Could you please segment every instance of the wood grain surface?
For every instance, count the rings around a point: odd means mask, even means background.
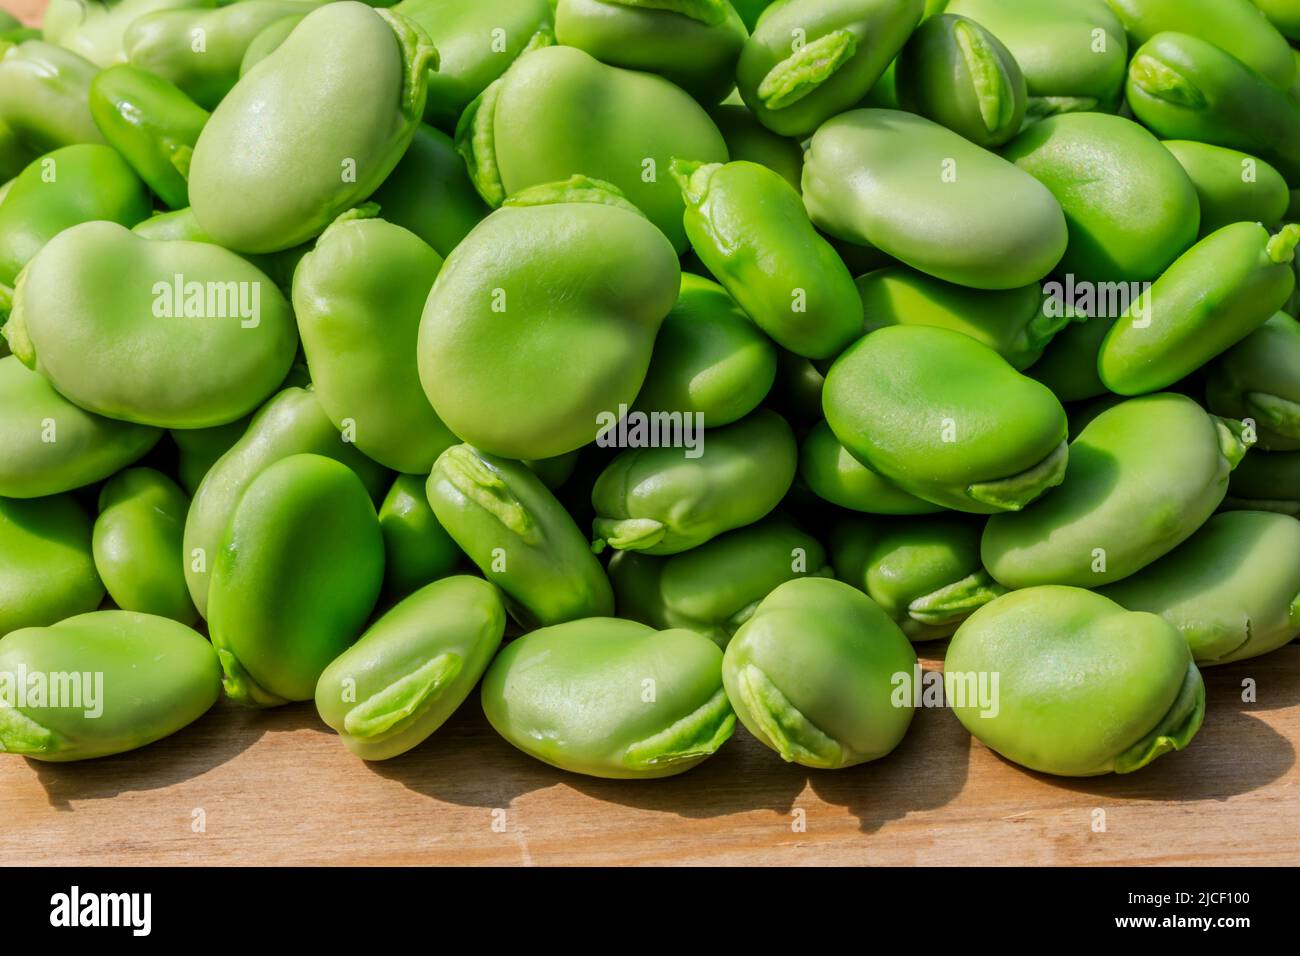
[[[810,771],[784,763],[741,729],[715,756],[683,776],[656,781],[604,781],[555,770],[515,750],[489,728],[474,695],[445,726],[414,752],[370,766],[351,756],[306,703],[267,712],[240,711],[224,703],[181,733],[135,753],[64,766],[0,755],[0,865],[52,864],[396,864],[794,864],[1300,864],[1300,778],[1295,749],[1300,737],[1300,645],[1293,644],[1265,658],[1207,670],[1208,712],[1205,726],[1186,752],[1166,755],[1135,774],[1072,781],[1025,772],[974,742],[947,709],[921,710],[899,750],[878,762],[840,771]],[[1243,682],[1254,683],[1257,702],[1243,703]]]
[[[0,8],[12,14],[24,23],[35,26],[39,24],[41,15],[46,5],[46,0],[0,0]]]

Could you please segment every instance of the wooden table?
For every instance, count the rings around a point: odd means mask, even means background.
[[[14,15],[23,22],[34,26],[39,24],[41,16],[48,0],[0,0],[0,8]]]
[[[825,864],[1300,864],[1300,779],[1295,750],[1300,737],[1300,643],[1262,659],[1206,670],[1209,715],[1189,750],[1165,756],[1135,774],[1082,780],[1056,779],[1020,770],[973,741],[947,710],[921,710],[902,746],[882,761],[838,772],[816,772],[785,764],[741,729],[711,760],[682,776],[659,781],[619,782],[586,778],[551,769],[514,750],[488,727],[473,696],[441,730],[411,754],[370,766],[351,756],[307,704],[250,713],[223,704],[183,732],[138,752],[79,764],[57,765],[0,755],[0,864]],[[1256,681],[1257,703],[1242,703],[1242,682]]]

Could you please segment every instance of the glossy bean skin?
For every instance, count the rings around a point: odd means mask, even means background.
[[[406,151],[419,123],[425,101],[427,68],[436,63],[436,54],[421,31],[408,21],[349,0],[325,5],[308,14],[282,45],[241,78],[217,106],[195,145],[189,176],[191,208],[204,230],[229,249],[245,253],[269,253],[291,248],[319,234],[338,215],[367,197],[384,181]]]
[[[1270,451],[1300,451],[1300,322],[1283,313],[1278,313],[1211,364],[1207,387],[1207,405],[1217,415],[1254,422],[1258,447]]]
[[[379,597],[383,577],[384,547],[374,507],[364,485],[351,468],[320,455],[292,455],[271,465],[253,479],[231,514],[214,561],[207,607],[210,633],[222,665],[224,690],[235,702],[261,707],[312,699],[323,670],[358,638]]]
[[[683,91],[659,76],[607,66],[575,47],[540,48],[521,57],[504,76],[468,106],[457,127],[456,140],[477,190],[491,206],[499,206],[508,196],[530,187],[565,179],[577,174],[612,184],[648,216],[680,252],[687,247],[682,221],[685,203],[669,168],[673,159],[710,163],[727,161],[726,143],[704,109]],[[573,109],[575,103],[590,104],[589,108]]]
[[[5,191],[14,178],[36,157],[34,152],[23,142],[12,127],[0,116],[0,180],[5,180],[5,185],[0,187],[0,203],[2,203]]]
[[[811,361],[782,349],[778,349],[778,366],[776,379],[768,398],[769,406],[792,422],[812,424],[822,419],[822,394],[824,383],[824,373]]]
[[[944,15],[929,18],[914,32],[896,61],[896,93],[899,106],[935,121],[980,146],[992,149],[1010,140],[1021,129],[1027,105],[1027,88],[1024,76],[1010,51],[984,27],[967,17]]]
[[[1062,403],[1084,400],[1110,393],[1097,371],[1097,358],[1102,342],[1119,316],[1096,315],[1083,320],[1069,323],[1049,343],[1040,359],[1026,370],[1026,374],[1048,386]]]
[[[1019,371],[1032,365],[1068,320],[1054,318],[1043,313],[1041,288],[1037,282],[1009,290],[985,291],[956,285],[903,266],[888,266],[866,273],[855,280],[865,319],[865,330],[869,332],[891,325],[924,325],[951,329],[965,334],[994,350]]]
[[[393,11],[412,20],[427,33],[439,53],[440,61],[437,71],[431,71],[428,80],[428,98],[424,113],[426,121],[446,131],[452,130],[466,107],[524,53],[554,42],[552,5],[545,0],[403,0],[392,7]]]
[[[204,429],[179,429],[169,432],[177,449],[177,476],[186,493],[192,496],[197,490],[209,470],[243,435],[251,420],[250,416],[224,425],[214,426]]]
[[[271,465],[290,456],[304,454],[328,456],[343,463],[358,473],[373,499],[379,500],[390,483],[389,473],[346,442],[328,419],[314,393],[299,387],[288,387],[269,400],[254,416],[241,437],[208,470],[194,494],[186,521],[184,540],[186,577],[195,606],[207,618],[208,591],[213,567],[229,517],[253,480]]]
[[[96,573],[92,551],[92,518],[70,494],[24,500],[0,497],[0,636],[24,628],[45,627],[70,616],[95,610],[104,596],[104,587]]]
[[[1240,151],[1187,140],[1170,140],[1163,143],[1183,167],[1197,191],[1201,215],[1198,239],[1235,222],[1255,221],[1272,230],[1283,220],[1290,202],[1289,190],[1281,174],[1268,163]]]
[[[923,0],[779,0],[765,11],[742,51],[736,74],[738,88],[747,106],[766,127],[784,136],[805,137],[830,117],[853,106],[867,94],[921,20]]]
[[[199,618],[185,583],[182,540],[189,499],[170,478],[151,468],[132,468],[119,472],[101,488],[98,513],[93,532],[94,565],[110,596],[119,608],[171,619],[190,626]]]
[[[1150,392],[1169,386],[1245,338],[1285,305],[1297,285],[1292,263],[1296,244],[1300,241],[1300,225],[1289,225],[1273,237],[1259,224],[1242,222],[1227,226],[1202,240],[1177,259],[1117,320],[1104,338],[1098,354],[1098,373],[1103,383],[1113,392],[1130,396]]]
[[[852,276],[832,246],[815,231],[797,192],[776,173],[760,165],[741,161],[716,166],[674,162],[672,171],[681,185],[686,204],[685,225],[693,250],[759,327],[784,348],[808,358],[833,358],[861,334],[862,325]]]
[[[130,227],[149,216],[150,202],[146,188],[123,158],[107,146],[84,144],[54,150],[27,166],[14,181],[0,207],[0,286],[13,286],[18,273],[50,239],[68,227],[93,220],[106,220]],[[13,294],[5,289],[0,298]]]
[[[726,0],[706,0],[664,8],[637,0],[559,0],[555,9],[555,35],[557,43],[582,49],[601,61],[618,67],[655,73],[680,86],[705,105],[713,105],[725,98],[735,85],[736,66],[748,34],[738,14]]]
[[[305,14],[293,14],[275,19],[260,29],[249,43],[239,64],[239,76],[241,77],[282,44],[287,37],[304,17]]]
[[[301,0],[244,0],[238,3],[213,9],[197,8],[160,11],[135,19],[126,31],[124,39],[126,58],[130,64],[174,84],[203,108],[212,109],[224,98],[239,78],[240,66],[249,45],[262,30],[279,19],[290,16],[305,16],[319,5]],[[198,32],[204,37],[203,48],[196,51],[192,39]]]
[[[322,719],[337,732],[348,749],[365,760],[384,760],[408,751],[434,733],[471,693],[500,645],[507,619],[498,591],[478,577],[455,576],[428,584],[385,613],[349,648],[324,669],[315,689],[315,704]]]
[[[708,637],[724,649],[738,628],[748,620],[761,600],[784,582],[805,576],[828,577],[833,575],[823,545],[784,516],[776,515],[719,536],[692,550],[663,558],[632,551],[617,552],[611,560],[609,569],[619,615],[660,629],[687,628]]]
[[[426,481],[422,476],[404,474],[397,476],[382,503],[378,515],[385,546],[385,593],[403,598],[425,585],[451,574],[460,563],[464,554],[438,521],[429,503],[425,490]]]
[[[1196,240],[1200,206],[1194,185],[1181,166],[1151,134],[1130,119],[1098,113],[1070,113],[1047,118],[1035,124],[1007,145],[1001,154],[1044,184],[1062,205],[1070,235],[1066,251],[1056,270],[1087,282],[1144,282],[1154,280]]]
[[[95,221],[67,228],[44,246],[25,269],[15,291],[14,309],[4,331],[16,356],[48,378],[65,396],[89,411],[141,424],[180,428],[219,425],[247,414],[273,392],[288,372],[297,343],[289,302],[260,270],[232,252],[208,243],[145,240],[116,223]],[[103,300],[104,308],[89,316],[82,303]]]
[[[1042,184],[1003,159],[972,144],[951,131],[922,117],[898,111],[869,109],[845,112],[823,124],[812,138],[803,174],[803,198],[814,223],[823,231],[850,242],[874,246],[917,269],[947,281],[982,289],[1013,289],[1041,279],[1057,264],[1066,248],[1067,228],[1059,203]]]
[[[398,472],[426,473],[440,453],[458,441],[431,408],[420,383],[415,351],[423,307],[442,263],[441,257],[415,234],[356,209],[329,226],[295,269],[292,302],[315,393],[332,422],[367,456]]]
[[[646,377],[633,408],[646,412],[663,411],[702,415],[707,427],[726,425],[745,417],[765,399],[776,377],[777,349],[727,292],[715,282],[683,272],[678,300],[659,328]]]
[[[799,476],[812,492],[822,499],[847,509],[866,513],[899,515],[928,514],[944,510],[941,506],[919,498],[905,491],[854,457],[837,439],[824,418],[811,428],[801,443]]]
[[[855,456],[910,493],[944,507],[981,514],[1020,510],[1062,481],[1066,467],[1066,416],[1058,401],[1044,386],[1019,374],[996,353],[967,336],[948,329],[919,326],[891,326],[870,333],[839,358],[828,374],[822,399],[827,421],[838,440]]]
[[[995,706],[969,700],[954,707],[954,713],[970,733],[999,754],[1030,769],[1061,776],[1080,777],[1136,771],[1163,754],[1186,748],[1203,723],[1205,704],[1204,684],[1185,641],[1172,626],[1154,614],[1130,612],[1107,598],[1079,588],[1034,587],[1000,597],[975,613],[960,628],[947,649],[945,673],[1000,676]]]
[[[89,98],[91,114],[103,135],[168,207],[177,209],[188,206],[188,170],[194,146],[210,114],[169,81],[136,67],[120,64],[100,72],[91,83]]]
[[[511,614],[525,626],[548,626],[580,618],[611,615],[614,595],[604,570],[593,555],[583,534],[538,476],[521,463],[488,455],[467,445],[452,446],[435,461],[425,492],[438,522],[488,579],[503,591]]]
[[[1265,510],[1300,517],[1300,452],[1268,452],[1255,450],[1247,456],[1231,476],[1228,495],[1223,504],[1224,510]]]
[[[729,99],[710,111],[710,115],[723,137],[731,160],[758,163],[778,173],[797,190],[801,189],[803,153],[798,140],[774,133],[763,126],[743,104]]]
[[[592,776],[617,779],[663,778],[690,770],[716,751],[732,734],[736,718],[722,685],[722,651],[704,636],[682,629],[659,631],[633,621],[595,617],[536,630],[511,643],[500,652],[484,677],[481,693],[482,707],[490,723],[506,740],[526,754],[558,768]]]
[[[371,197],[371,201],[379,205],[381,218],[410,230],[431,246],[444,259],[490,211],[473,186],[462,159],[449,135],[422,123],[418,128],[407,151],[387,179]]]
[[[1223,501],[1231,472],[1246,452],[1235,427],[1209,416],[1192,400],[1174,393],[1161,393],[1123,401],[1094,418],[1072,442],[1064,483],[1050,495],[1021,513],[993,516],[984,529],[981,559],[995,579],[1011,589],[1050,584],[1097,587],[1125,578],[1163,556],[1195,532]]]
[[[734,0],[732,5],[741,17],[747,30],[752,31],[756,25],[759,18],[766,8],[772,5],[775,0]]]
[[[913,676],[917,655],[895,623],[870,599],[844,582],[809,577],[784,583],[766,597],[727,647],[723,663],[724,685],[740,720],[753,735],[788,762],[819,769],[840,769],[884,757],[901,742],[914,716],[911,694],[899,701],[897,675]]]
[[[1160,615],[1181,632],[1199,666],[1228,663],[1264,655],[1290,642],[1300,630],[1300,522],[1274,512],[1230,511],[1211,517],[1199,531],[1171,553],[1134,575],[1102,590],[1105,595],[1128,609]]]
[[[671,555],[697,547],[722,533],[755,522],[771,512],[789,490],[796,472],[797,450],[789,425],[776,413],[761,408],[737,423],[705,432],[701,455],[688,458],[686,449],[670,446],[631,448],[622,451],[599,476],[591,493],[597,516],[593,526],[597,541],[619,550],[635,550],[654,555]]]
[[[1269,21],[1282,35],[1291,40],[1300,40],[1300,5],[1293,0],[1250,0],[1263,13]]]
[[[1008,48],[1025,76],[1029,98],[1027,111],[1031,120],[1063,112],[1084,111],[1115,112],[1121,100],[1129,48],[1123,26],[1103,0],[950,0],[945,9],[948,14],[965,16],[979,23]]]
[[[204,714],[220,696],[220,668],[212,646],[198,633],[174,620],[121,610],[106,610],[76,615],[47,627],[32,627],[11,633],[0,642],[0,673],[96,675],[92,685],[71,699],[51,700],[0,709],[0,750],[54,763],[106,756],[139,748],[180,730]]]
[[[162,433],[154,428],[106,418],[83,410],[60,395],[43,376],[26,368],[15,355],[0,358],[0,443],[6,451],[0,462],[0,496],[15,498],[35,498],[78,489],[108,477],[146,454],[158,441]]]
[[[896,519],[856,518],[837,525],[832,533],[831,548],[836,577],[866,593],[901,629],[913,643],[949,637],[971,613],[1007,591],[987,573],[980,560],[980,524],[955,515]]]
[[[1262,16],[1251,0],[1105,0],[1123,24],[1128,35],[1131,48],[1136,49],[1159,33],[1170,32],[1188,34],[1213,44],[1245,63],[1281,89],[1286,89],[1296,76],[1295,62],[1285,38]]]
[[[1126,89],[1128,103],[1139,121],[1162,139],[1188,139],[1244,151],[1268,161],[1289,181],[1300,176],[1300,104],[1257,72],[1211,42],[1182,33],[1160,33],[1138,48],[1130,65]]]
[[[210,0],[120,0],[110,3],[99,0],[50,0],[42,21],[42,36],[45,41],[75,52],[100,68],[107,68],[125,60],[124,35],[135,20],[156,11],[174,9],[194,9],[211,5]]]
[[[665,236],[609,185],[577,177],[520,193],[476,227],[448,258],[426,302],[418,338],[419,374],[433,411],[463,440],[488,453],[514,459],[547,459],[589,444],[601,430],[601,417],[632,403],[645,377],[659,325],[677,300],[681,269]],[[515,343],[509,351],[499,348],[503,336]],[[584,361],[572,361],[577,350]]]
[[[91,115],[88,102],[90,84],[98,71],[94,65],[71,51],[38,40],[29,40],[15,45],[0,43],[0,121],[12,129],[18,140],[39,155],[61,147],[86,143],[104,145],[104,140]]]

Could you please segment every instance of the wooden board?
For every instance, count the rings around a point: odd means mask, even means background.
[[[970,737],[947,710],[922,710],[900,749],[882,761],[842,771],[817,773],[786,764],[740,729],[716,756],[683,776],[660,781],[606,782],[557,771],[514,750],[486,724],[475,696],[421,748],[391,761],[369,766],[350,755],[306,703],[267,712],[245,712],[224,704],[176,736],[134,753],[79,764],[57,765],[0,755],[0,864],[798,864],[1300,864],[1300,777],[1294,748],[1300,739],[1300,645],[1293,644],[1265,658],[1205,671],[1209,700],[1206,724],[1187,752],[1167,755],[1135,774],[1070,781],[1029,773],[998,758]],[[1242,703],[1242,681],[1256,681],[1257,703]]]
[[[46,0],[0,0],[0,8],[10,13],[26,24],[35,26],[39,25],[40,19],[46,5]]]

